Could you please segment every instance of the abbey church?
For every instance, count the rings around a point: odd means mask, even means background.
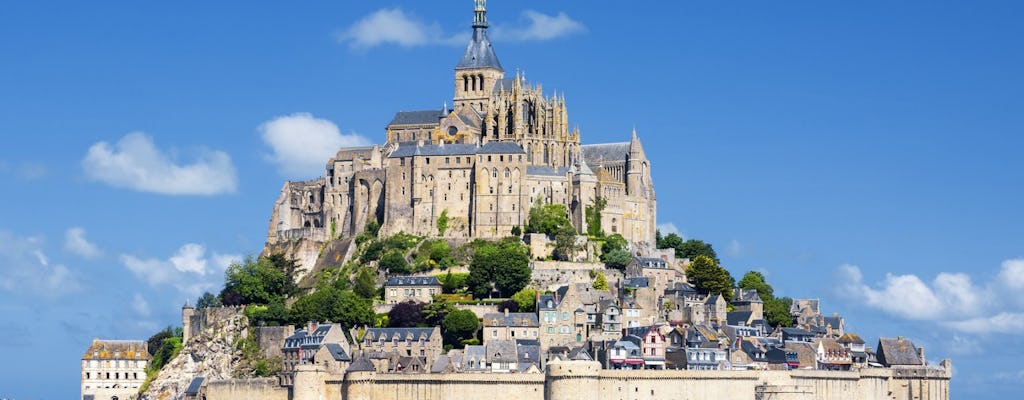
[[[578,232],[587,232],[586,208],[602,198],[607,202],[601,214],[601,229],[608,234],[619,233],[637,247],[654,244],[656,224],[656,201],[649,163],[635,130],[626,142],[582,145],[579,129],[570,129],[565,96],[545,96],[540,85],[530,84],[522,75],[507,76],[488,38],[485,0],[476,0],[472,38],[454,70],[454,96],[451,108],[398,112],[385,128],[386,144],[369,147],[342,148],[326,163],[325,176],[311,181],[286,182],[275,205],[268,232],[268,244],[299,238],[326,239],[329,235],[352,236],[360,233],[371,219],[380,222],[382,236],[402,232],[425,236],[442,236],[450,238],[497,238],[509,236],[515,227],[525,227],[530,207],[536,202],[565,205]],[[448,219],[447,227],[441,235],[437,219]]]

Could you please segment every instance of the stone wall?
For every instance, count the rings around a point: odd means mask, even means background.
[[[265,357],[269,358],[278,357],[282,357],[281,349],[284,345],[285,338],[291,336],[295,330],[295,326],[289,325],[285,326],[259,327],[255,332],[260,348],[264,350]]]
[[[575,283],[588,283],[594,281],[590,276],[590,270],[595,270],[604,274],[610,288],[618,288],[622,282],[623,276],[622,271],[604,268],[602,264],[561,262],[534,261],[530,287],[542,290],[556,290],[558,287]]]
[[[273,378],[261,378],[257,379],[232,379],[209,382],[205,389],[207,399],[238,399],[261,400],[289,400],[290,393],[288,389],[279,385],[277,379]]]

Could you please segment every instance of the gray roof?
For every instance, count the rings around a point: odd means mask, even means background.
[[[714,294],[716,295],[710,296],[706,299],[705,304],[713,304],[717,303],[718,299],[722,299],[722,296],[718,294]]]
[[[442,145],[426,144],[421,146],[413,142],[402,142],[389,156],[389,158],[394,158],[416,156],[434,156],[457,155],[492,154],[525,154],[525,151],[517,144],[513,142],[489,142],[479,146],[475,144],[446,144]]]
[[[433,124],[437,124],[439,120],[447,113],[441,110],[420,110],[418,111],[401,111],[397,112],[391,122],[389,122],[388,126],[397,125],[412,125]]]
[[[346,361],[351,361],[351,359],[339,343],[329,343],[324,345],[336,362],[337,361],[343,362]]]
[[[815,334],[812,332],[804,329],[792,327],[784,327],[780,329],[782,329],[782,333],[787,336],[812,336]]]
[[[417,340],[421,339],[430,340],[435,328],[369,328],[363,336],[363,340],[378,341],[407,340]]]
[[[542,176],[546,176],[561,177],[565,176],[568,171],[568,169],[564,167],[560,167],[556,168],[549,166],[535,165],[537,166],[527,166],[527,175]]]
[[[440,286],[441,284],[437,278],[433,276],[425,277],[395,276],[388,278],[386,286]]]
[[[634,288],[645,288],[649,286],[649,277],[642,276],[640,277],[633,277],[624,279],[623,284],[625,287]]]
[[[205,380],[205,377],[200,376],[193,378],[189,385],[185,391],[185,395],[194,395],[198,394]]]
[[[503,313],[488,313],[483,316],[483,326],[502,326],[507,327],[511,326],[520,327],[538,327],[540,324],[536,313],[508,313],[507,315]]]
[[[371,361],[364,356],[360,355],[354,359],[350,365],[346,370],[348,372],[371,372],[376,371]]]
[[[759,303],[763,302],[758,293],[756,289],[741,289],[736,289],[734,298],[732,303],[740,302]]]
[[[552,294],[544,294],[540,296],[540,301],[538,305],[538,309],[547,310],[556,309],[559,305],[565,298],[569,288],[568,286],[561,286]],[[551,300],[552,304],[552,307],[547,307],[548,300]]]
[[[486,361],[487,353],[485,346],[481,345],[467,345],[464,350],[463,362],[466,367],[469,367],[469,362],[475,362],[473,369],[484,369]]]
[[[517,345],[517,362],[520,363],[520,367],[522,368],[523,364],[532,364],[540,366],[540,345]]]
[[[517,347],[514,340],[494,340],[489,342],[485,345],[488,363],[513,363],[518,361],[518,356]]]
[[[740,325],[741,321],[745,325],[750,318],[752,311],[737,311],[733,312],[727,312],[727,325]]]
[[[581,146],[581,152],[586,163],[592,167],[601,167],[604,163],[617,162],[621,162],[626,160],[628,156],[630,148],[630,142],[621,142],[617,143],[595,144]]]
[[[923,365],[922,361],[918,355],[917,349],[911,340],[904,338],[880,338],[878,346],[877,355],[878,361],[882,364],[887,366],[898,365]]]
[[[587,350],[582,346],[574,348],[570,351],[568,355],[570,360],[581,361],[589,361],[593,360],[593,359]]]
[[[669,268],[666,260],[659,258],[635,257],[634,256],[634,260],[643,268],[664,269]]]
[[[494,92],[507,91],[511,91],[514,87],[516,82],[515,78],[503,78],[496,81],[493,90]]]
[[[486,34],[486,28],[480,27],[475,27],[472,38],[467,46],[465,53],[456,67],[456,70],[462,69],[485,68],[493,68],[504,71]]]

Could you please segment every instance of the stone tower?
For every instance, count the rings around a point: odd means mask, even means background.
[[[473,34],[464,54],[455,69],[455,109],[470,108],[480,113],[484,113],[496,83],[504,78],[504,72],[487,35],[486,0],[476,0],[474,13]]]
[[[183,345],[187,343],[191,336],[192,322],[193,316],[195,315],[195,311],[194,307],[193,307],[186,298],[186,301],[182,308],[182,322],[183,326],[182,333],[183,331],[182,343]]]
[[[637,135],[635,127],[632,132],[631,140],[629,145],[629,149],[627,171],[627,194],[633,196],[637,195],[642,189],[646,179],[645,174],[650,173],[647,169],[647,161],[640,142]]]

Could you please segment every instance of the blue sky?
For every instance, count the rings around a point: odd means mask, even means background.
[[[873,345],[879,336],[905,335],[926,346],[929,360],[954,359],[953,397],[1000,398],[1024,389],[1024,299],[1023,158],[1024,29],[1019,2],[872,1],[594,2],[491,1],[489,17],[496,51],[508,75],[523,70],[528,79],[567,96],[571,123],[580,125],[585,143],[627,140],[635,124],[653,166],[661,225],[713,243],[733,275],[761,269],[781,295],[822,298],[824,313],[838,312]],[[4,189],[0,228],[0,353],[9,361],[0,376],[0,396],[23,399],[76,397],[80,357],[92,337],[144,339],[161,327],[178,323],[182,301],[220,284],[226,263],[261,250],[272,204],[284,179],[310,179],[337,145],[382,142],[384,126],[396,110],[433,109],[452,98],[452,71],[470,31],[472,2],[323,2],[303,5],[243,2],[137,3],[13,2],[0,11],[0,184]]]

